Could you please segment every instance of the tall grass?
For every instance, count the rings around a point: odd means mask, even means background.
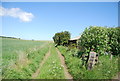
[[[0,38],[0,80],[2,80],[2,38]]]
[[[67,48],[60,46],[59,49],[61,53],[62,53],[65,58],[65,61],[68,67],[69,72],[71,73],[74,79],[111,79],[117,74],[118,70],[118,57],[114,57],[112,58],[114,59],[110,60],[110,56],[108,55],[99,56],[99,64],[98,64],[91,70],[87,70],[85,66],[82,66],[82,62],[81,58],[80,58],[73,56],[74,52],[70,51],[67,51]]]
[[[48,50],[49,47],[48,42],[40,41],[33,41],[23,40],[13,39],[7,38],[3,38],[2,41],[2,75],[4,79],[24,79],[31,78],[32,73],[34,73],[37,67],[38,68],[39,66],[39,62],[41,61]]]
[[[16,60],[19,53],[17,52],[20,51],[26,52],[29,48],[33,48],[37,46],[40,46],[46,42],[39,42],[33,41],[23,40],[13,39],[3,38],[2,41],[2,52],[3,66],[4,64],[7,68],[7,66],[10,62],[10,61],[14,60],[12,61],[16,61]]]

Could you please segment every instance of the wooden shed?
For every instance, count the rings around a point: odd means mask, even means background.
[[[69,45],[71,46],[73,46],[77,47],[78,41],[80,38],[80,36],[76,36],[78,37],[71,38],[69,41]]]

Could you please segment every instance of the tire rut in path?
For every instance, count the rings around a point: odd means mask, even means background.
[[[65,63],[65,59],[64,58],[58,49],[56,48],[58,54],[60,58],[61,63],[64,69],[65,80],[66,79],[73,79],[73,78],[69,72],[68,71],[67,67]]]
[[[39,67],[36,71],[34,74],[33,72],[32,79],[36,79],[36,77],[40,74],[40,70],[43,65],[47,59],[50,55],[50,48],[52,47],[49,47],[49,50],[45,55],[42,61],[43,62],[40,62]]]

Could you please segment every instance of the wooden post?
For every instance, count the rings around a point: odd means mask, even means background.
[[[96,57],[96,52],[91,51],[89,55],[88,66],[88,70],[91,70],[93,66],[94,66],[96,62],[95,63]]]

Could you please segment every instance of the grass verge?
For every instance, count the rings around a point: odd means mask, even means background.
[[[73,56],[74,52],[70,51],[67,51],[67,48],[60,46],[58,47],[60,51],[65,58],[65,61],[67,65],[68,69],[69,73],[70,72],[74,79],[111,79],[117,74],[118,70],[118,57],[113,57],[112,61],[111,59],[110,61],[110,56],[108,55],[104,55],[99,57],[99,64],[98,64],[91,70],[87,70],[85,66],[82,66],[82,62],[81,58],[80,58]]]

